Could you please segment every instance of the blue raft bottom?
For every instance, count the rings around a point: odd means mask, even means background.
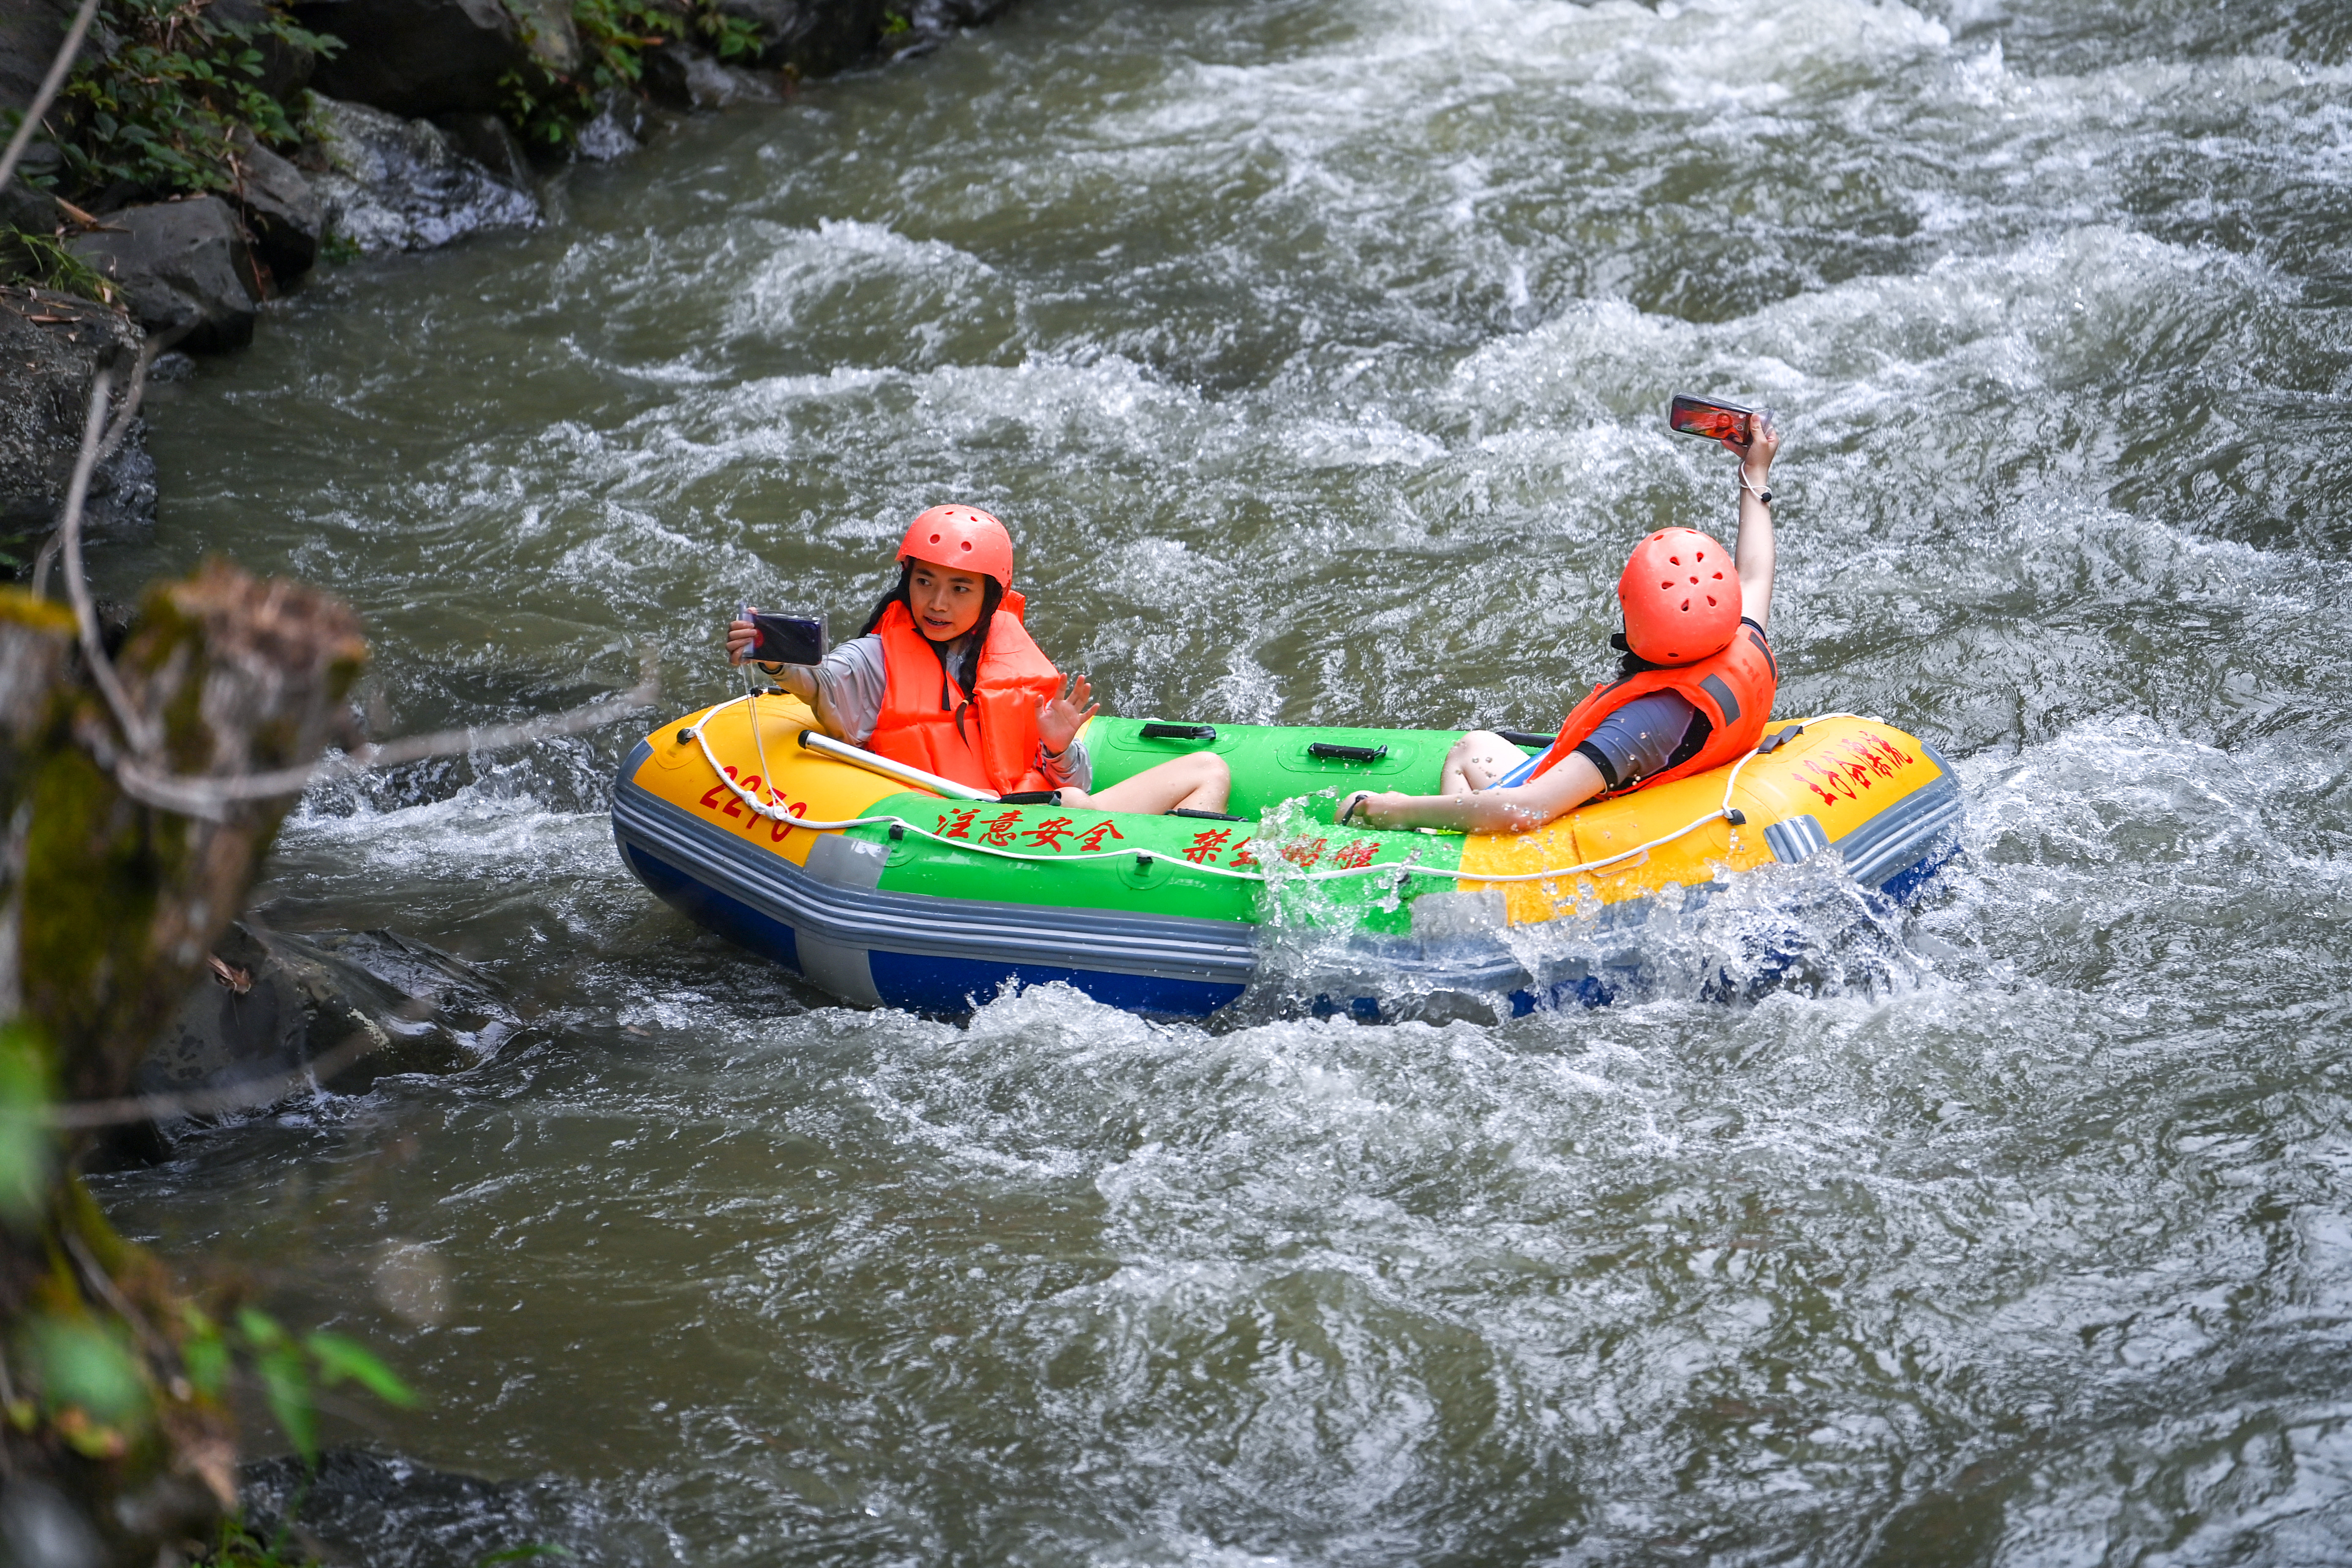
[[[926,1015],[960,1017],[997,994],[1008,980],[1020,986],[1062,982],[1108,1005],[1137,1013],[1177,1016],[1203,1016],[1237,999],[1246,988],[1243,985],[1040,965],[900,953],[872,947],[866,955],[876,992],[883,1004]],[[798,973],[803,973],[794,931],[623,838],[619,844],[625,861],[653,893],[704,927]]]
[[[875,947],[866,955],[876,992],[883,1004],[928,1016],[965,1016],[1011,982],[1018,987],[1055,983],[1066,984],[1108,1005],[1141,1014],[1189,1017],[1204,1016],[1241,997],[1246,986],[1064,967],[898,953]],[[649,890],[707,929],[795,973],[804,973],[793,928],[700,881],[639,846],[619,840],[624,859]],[[1610,1005],[1622,988],[1601,974],[1589,973],[1538,988],[1516,988],[1506,997],[1510,1015]],[[1891,908],[1918,896],[1958,853],[1957,838],[1948,835],[1927,855],[1888,879],[1874,895]],[[1340,997],[1316,996],[1310,1009],[1318,1017],[1345,1015],[1364,1022],[1380,1022],[1392,1014],[1378,996]]]

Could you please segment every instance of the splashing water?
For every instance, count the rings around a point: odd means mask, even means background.
[[[275,312],[253,351],[158,392],[159,534],[102,563],[117,594],[217,549],[348,595],[369,618],[383,728],[503,719],[631,682],[636,637],[660,643],[680,710],[724,692],[716,624],[743,599],[862,612],[907,515],[966,498],[1013,522],[1038,640],[1122,711],[1199,720],[1546,726],[1600,669],[1624,549],[1662,522],[1731,528],[1728,459],[1663,431],[1673,390],[1754,397],[1781,413],[1780,710],[1880,711],[1954,758],[1971,795],[1964,858],[1916,912],[1872,908],[1814,867],[1769,871],[1641,933],[1664,979],[1607,1010],[1370,1025],[1248,1009],[1207,1029],[1133,1019],[1052,987],[995,998],[966,1026],[838,1009],[656,907],[613,857],[601,792],[630,734],[404,773],[312,801],[289,826],[266,893],[281,924],[406,930],[490,967],[541,1026],[497,1061],[205,1134],[170,1166],[100,1184],[129,1229],[247,1259],[302,1314],[382,1343],[436,1403],[361,1436],[425,1463],[530,1487],[529,1518],[610,1562],[2302,1563],[2352,1556],[2352,1138],[2347,1138],[2352,551],[2352,13],[2336,2],[1369,0],[1035,1],[926,59],[684,129],[636,163],[571,173],[541,230],[326,274]],[[383,1294],[393,1251],[434,1261],[430,1313]],[[373,1543],[383,1560],[434,1561],[394,1520]]]

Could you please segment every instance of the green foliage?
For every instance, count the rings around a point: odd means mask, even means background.
[[[240,131],[268,143],[285,145],[298,139],[287,108],[260,87],[266,58],[263,47],[272,42],[326,54],[340,49],[341,41],[305,30],[274,9],[258,23],[226,22],[212,16],[205,0],[103,0],[98,51],[70,76],[62,98],[69,132],[61,139],[65,180],[73,194],[87,196],[124,182],[155,193],[225,191],[236,185],[236,146]]]
[[[237,1517],[222,1521],[215,1541],[199,1561],[212,1568],[317,1568],[314,1561],[304,1554],[289,1552],[293,1512],[291,1508],[275,1537],[266,1541]]]
[[[551,1543],[535,1543],[492,1552],[479,1560],[477,1568],[497,1568],[500,1565],[548,1557],[570,1558],[574,1554],[562,1546]]]
[[[911,23],[908,17],[897,12],[891,12],[885,15],[881,27],[881,33],[885,37],[911,31]]]
[[[725,61],[755,58],[761,49],[762,42],[757,25],[750,20],[719,11],[714,0],[700,0],[696,8],[693,25],[717,57]]]
[[[127,1328],[85,1317],[46,1314],[34,1318],[26,1328],[24,1353],[29,1364],[39,1369],[43,1402],[52,1419],[78,1411],[85,1419],[60,1423],[69,1440],[93,1428],[142,1427],[149,1415],[146,1384],[129,1343]]]
[[[645,51],[697,37],[721,59],[753,58],[761,47],[756,24],[719,10],[719,0],[572,0],[572,20],[583,47],[584,62],[578,73],[559,76],[539,69],[508,72],[500,80],[505,118],[526,141],[551,147],[570,144],[581,125],[595,116],[600,99],[610,90],[636,91],[642,79]]]
[[[237,1313],[234,1334],[251,1361],[273,1415],[306,1465],[315,1466],[319,1456],[317,1392],[352,1380],[386,1403],[404,1407],[415,1405],[416,1395],[367,1350],[347,1337],[320,1332],[297,1340],[266,1314],[248,1306]],[[191,1346],[198,1337],[212,1339],[220,1348],[206,1354],[207,1365],[216,1377],[225,1373],[231,1350],[230,1335],[191,1310]],[[184,1350],[192,1383],[196,1380],[193,1360]]]
[[[118,289],[53,237],[15,228],[0,229],[0,281],[27,284],[73,294],[103,304],[113,304]]]
[[[20,1021],[0,1026],[0,1219],[20,1231],[33,1227],[41,1216],[54,1167],[56,1143],[47,1118],[51,1093],[49,1058],[34,1031]]]

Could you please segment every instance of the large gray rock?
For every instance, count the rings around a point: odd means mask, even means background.
[[[23,110],[27,107],[62,43],[76,7],[69,0],[0,0],[0,110]],[[86,58],[93,46],[86,40],[82,53]]]
[[[0,186],[0,225],[31,233],[47,234],[54,231],[62,218],[54,200],[47,192],[31,187],[20,179],[12,177],[5,186]]]
[[[676,110],[715,110],[743,102],[781,103],[781,79],[772,74],[730,67],[685,43],[673,40],[644,54],[642,85],[655,101]]]
[[[194,352],[217,352],[249,343],[263,294],[236,213],[221,198],[209,195],[181,201],[129,207],[106,215],[106,227],[68,239],[68,247],[89,266],[121,287],[132,316],[152,333],[183,332],[177,346]]]
[[[501,95],[500,76],[530,64],[534,55],[522,26],[499,0],[302,0],[294,12],[305,26],[337,36],[346,46],[339,54],[318,64],[311,83],[319,92],[366,104],[405,117],[497,109]]]
[[[571,75],[586,64],[586,55],[573,24],[572,0],[506,0],[509,10],[519,18],[521,37],[537,63],[553,75]]]
[[[527,148],[501,116],[491,113],[467,112],[436,117],[434,122],[457,153],[478,163],[506,184],[522,192],[535,189],[536,178]]]
[[[405,120],[370,107],[319,98],[310,123],[319,139],[298,155],[324,206],[327,229],[367,252],[424,249],[482,229],[535,226],[542,216],[535,195],[508,184],[455,149],[442,131],[422,120]]]
[[[307,178],[289,162],[240,131],[238,154],[243,178],[232,195],[245,220],[255,250],[280,284],[314,266],[324,227],[323,205]]]
[[[21,542],[53,527],[71,477],[95,374],[105,363],[126,369],[138,353],[142,335],[122,313],[71,296],[23,288],[0,288],[0,544],[22,557]],[[154,498],[153,465],[146,451],[143,425],[134,425],[121,448],[94,477],[85,518],[92,534],[128,533],[152,523]]]

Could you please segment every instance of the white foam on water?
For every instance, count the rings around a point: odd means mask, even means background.
[[[369,615],[404,723],[542,712],[635,668],[625,643],[656,638],[680,710],[723,692],[715,622],[744,597],[864,611],[914,510],[953,496],[1008,517],[1040,641],[1133,712],[1196,720],[1546,724],[1601,670],[1625,543],[1658,521],[1730,525],[1728,458],[1660,428],[1668,392],[1748,393],[1781,410],[1781,710],[1874,710],[1940,746],[1969,791],[1964,851],[1913,910],[1876,908],[1822,859],[1765,869],[1632,934],[1519,931],[1531,958],[1637,950],[1659,977],[1616,1007],[1479,1023],[1315,1021],[1274,1006],[1204,1027],[1136,1020],[1053,985],[991,999],[970,1026],[840,1008],[656,906],[616,861],[596,796],[628,733],[322,793],[289,822],[268,894],[310,924],[387,923],[479,953],[548,1010],[535,1045],[439,1085],[404,1081],[297,1130],[257,1125],[151,1184],[100,1179],[132,1229],[241,1237],[274,1277],[337,1302],[442,1402],[383,1440],[462,1469],[575,1477],[626,1517],[670,1521],[677,1561],[2315,1561],[2336,1556],[2347,1183],[2343,921],[2352,820],[2343,763],[2342,469],[2326,424],[2347,364],[2331,202],[2352,159],[2346,67],[2294,59],[2256,22],[2191,56],[2169,41],[2187,14],[1879,5],[1405,0],[1197,9],[1078,4],[1028,11],[915,63],[677,134],[677,164],[578,174],[563,225],[305,289],[156,417],[173,495],[157,559],[223,547],[349,592]],[[463,1287],[441,1327],[375,1321],[365,1270],[386,1234],[427,1238]]]

